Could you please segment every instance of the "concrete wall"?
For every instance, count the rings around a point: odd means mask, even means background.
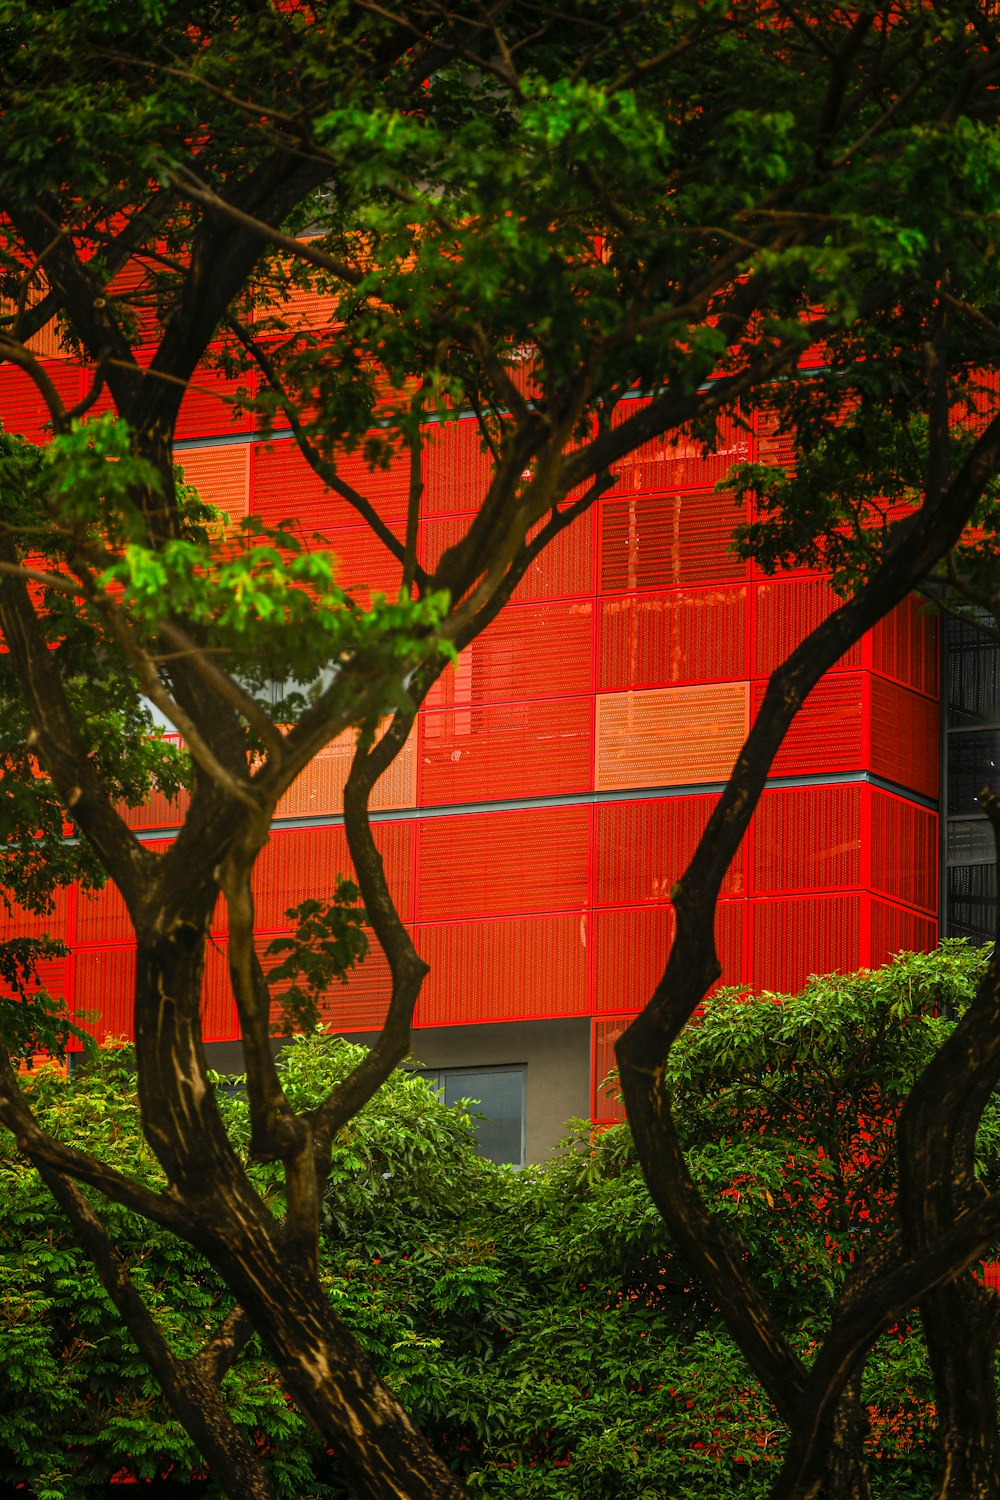
[[[429,1068],[522,1064],[527,1066],[525,1152],[527,1163],[544,1161],[558,1142],[567,1119],[590,1114],[590,1027],[588,1019],[571,1019],[422,1029],[414,1034],[414,1057]]]
[[[421,1029],[414,1033],[413,1057],[428,1068],[440,1068],[522,1064],[527,1067],[525,1153],[527,1163],[543,1161],[558,1143],[567,1119],[588,1116],[590,1105],[590,1020],[576,1018]],[[243,1072],[241,1043],[210,1043],[206,1048],[210,1066],[221,1072]],[[349,1040],[371,1045],[374,1034],[350,1035]]]

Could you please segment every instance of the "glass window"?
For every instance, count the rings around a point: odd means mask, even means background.
[[[526,1065],[508,1065],[496,1067],[449,1068],[436,1070],[422,1069],[420,1074],[441,1091],[445,1104],[452,1105],[465,1098],[474,1101],[473,1113],[483,1117],[475,1121],[477,1151],[483,1156],[500,1164],[523,1165],[526,1093]]]
[[[997,768],[1000,764],[1000,727],[949,733],[947,749],[947,791],[949,816],[969,815],[979,810],[979,796],[985,786],[996,787],[1000,779]]]
[[[997,670],[998,647],[994,638],[971,622],[949,619],[947,627],[947,669],[948,719],[950,728],[1000,722],[1000,674]]]
[[[966,938],[979,945],[993,941],[997,906],[997,882],[992,834],[978,798],[985,785],[1000,791],[1000,645],[994,635],[970,620],[947,619],[945,634],[946,691],[942,705],[945,717],[944,755],[946,774],[943,778],[945,833],[945,872],[942,882],[944,931],[950,936]]]
[[[952,819],[947,826],[947,864],[952,865],[974,864],[995,861],[996,853],[991,825],[986,816],[973,819]]]
[[[996,923],[997,901],[997,872],[994,864],[952,865],[947,872],[948,930],[950,936],[967,938],[979,946],[993,941]]]

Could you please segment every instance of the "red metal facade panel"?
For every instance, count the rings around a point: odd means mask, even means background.
[[[381,366],[376,361],[366,360],[362,362],[364,375],[370,379],[373,398],[372,427],[378,420],[381,412],[391,403],[396,403],[415,391],[418,382],[412,379],[405,379],[401,386],[394,386],[386,376]],[[299,415],[307,432],[314,438],[323,434],[319,381],[310,381],[302,390],[299,406]],[[275,432],[288,431],[289,425],[286,413],[280,409],[274,412],[271,424]],[[319,350],[330,347],[334,340],[320,338],[314,339],[314,347]],[[370,436],[383,440],[387,434],[373,431]]]
[[[425,521],[421,520],[418,539],[418,558],[421,565],[428,571],[435,571],[444,552],[458,543],[466,533],[469,523],[469,518],[464,516],[439,518]]]
[[[9,910],[0,900],[0,942],[19,937],[35,937],[46,934],[61,940],[71,941],[71,933],[68,928],[68,914],[70,905],[76,898],[76,887],[71,893],[63,889],[56,890],[52,912],[45,914],[35,913],[15,904]]]
[[[819,577],[799,577],[778,582],[760,582],[755,585],[754,677],[767,677],[783,662],[795,647],[841,603],[826,579]],[[861,665],[862,649],[859,641],[837,663],[838,668],[856,668]]]
[[[938,620],[926,613],[921,601],[911,596],[876,625],[871,634],[872,649],[871,662],[873,670],[906,686],[936,698],[939,691],[939,666],[940,654]]]
[[[107,1036],[132,1038],[133,1034],[133,1010],[135,975],[135,949],[131,945],[77,950],[73,959],[74,1019],[100,1042]]]
[[[620,1098],[617,1079],[612,1083],[607,1082],[609,1073],[618,1066],[614,1048],[617,1041],[629,1024],[631,1017],[618,1017],[611,1019],[594,1021],[592,1032],[592,1116],[595,1122],[609,1122],[624,1119],[625,1113]]]
[[[171,829],[181,827],[189,804],[189,794],[182,790],[175,799],[168,799],[165,794],[156,791],[138,808],[126,808],[123,803],[118,805],[118,810],[128,826],[136,830]],[[163,736],[164,743],[177,747],[182,743],[180,735],[170,733]],[[147,846],[153,848],[164,847],[159,843]]]
[[[421,1027],[470,1021],[483,1022],[586,1014],[586,922],[583,912],[563,915],[424,925],[417,930],[416,947],[431,967],[417,1006],[416,1024]]]
[[[514,605],[536,599],[568,598],[591,595],[594,591],[594,539],[596,520],[594,510],[580,516],[563,530],[532,561],[512,596]],[[421,522],[419,553],[422,565],[432,571],[446,550],[455,545],[466,535],[471,519],[467,516],[448,516]]]
[[[743,900],[720,901],[717,907],[715,923],[715,941],[722,969],[721,977],[709,990],[709,995],[722,987],[744,984],[746,980],[746,946],[747,902]]]
[[[593,918],[595,955],[593,1011],[597,1014],[631,1009],[637,1011],[645,1005],[662,975],[674,928],[674,913],[669,906],[596,911]]]
[[[334,326],[338,300],[335,294],[289,285],[282,297],[280,306],[277,310],[283,322],[296,329],[322,331]]]
[[[683,872],[717,800],[714,794],[600,804],[596,809],[596,901],[599,906],[667,901],[672,885]],[[744,892],[744,848],[740,848],[722,886],[722,895],[735,895]]]
[[[935,948],[938,940],[937,921],[876,898],[871,899],[871,964],[875,967],[883,965],[899,952],[926,952]]]
[[[399,560],[360,518],[353,506],[329,490],[290,440],[254,446],[250,462],[249,512],[269,527],[288,523],[307,548],[327,548],[334,554],[336,581],[343,587],[361,594],[364,590],[396,596],[402,574]],[[405,509],[405,489],[398,492],[391,472],[366,470],[355,454],[341,463],[342,476],[358,487],[383,515],[391,516]],[[402,546],[403,523],[396,525]]]
[[[385,956],[373,934],[369,933],[369,952],[362,964],[349,973],[347,982],[334,984],[322,999],[318,1008],[321,1021],[341,1032],[360,1032],[378,1030],[384,1022],[391,994],[391,976]],[[274,983],[272,990],[272,1024],[280,1021],[280,995],[289,988],[289,981]],[[267,939],[261,939],[256,945],[266,972],[279,959],[266,956]]]
[[[129,827],[138,830],[179,827],[183,822],[189,803],[189,795],[182,790],[175,799],[168,799],[165,794],[157,791],[153,793],[146,803],[137,808],[129,809],[122,806],[120,810]]]
[[[323,899],[329,894],[338,876],[351,876],[352,870],[343,826],[274,829],[257,862],[254,873],[254,888],[258,931],[287,930],[290,924],[284,912],[309,898]],[[384,861],[386,877],[401,915],[405,918],[410,916],[412,826],[404,821],[375,824],[372,831]]]
[[[595,956],[593,1010],[595,1014],[641,1009],[648,1001],[663,973],[674,928],[673,908],[647,906],[640,908],[597,911],[593,917]],[[723,970],[719,985],[734,985],[742,982],[745,913],[747,903],[742,900],[720,902],[717,908],[715,928],[716,944]]]
[[[388,598],[397,598],[401,582],[402,565],[389,549],[366,528],[356,528],[332,530],[324,534],[323,544],[333,553],[335,582],[354,596],[356,602],[367,608],[372,593],[379,593]]]
[[[746,586],[679,591],[606,599],[601,602],[599,688],[604,691],[748,677],[747,650],[748,599]]]
[[[937,813],[877,788],[871,788],[871,884],[873,889],[929,913],[937,910],[938,818]]]
[[[307,462],[294,441],[287,439],[265,444],[254,444],[252,450],[250,486],[250,512],[272,526],[291,519],[307,530],[327,531],[335,527],[357,524],[357,512],[348,503],[332,493]]]
[[[749,461],[752,451],[751,434],[731,418],[725,417],[719,422],[717,442],[707,453],[703,442],[693,437],[670,438],[662,436],[643,444],[612,466],[616,477],[615,493],[648,493],[678,489],[709,488],[724,480],[733,465]],[[612,416],[612,426],[620,426],[651,403],[641,398],[620,402]]]
[[[712,492],[638,496],[632,499],[604,501],[601,508],[601,592],[717,584],[746,578],[749,566],[727,549],[734,527],[746,519],[745,507],[736,505],[731,496]]]
[[[38,985],[30,987],[33,994],[39,989],[46,989],[53,998],[63,998],[68,1001],[71,997],[70,992],[72,958],[39,959],[37,966]],[[0,979],[0,996],[12,997],[14,992]]]
[[[492,474],[492,459],[484,450],[478,423],[473,418],[428,424],[424,457],[424,476],[425,486],[422,508],[426,515],[477,511],[489,486]]]
[[[529,566],[512,596],[514,604],[534,599],[565,597],[593,594],[595,586],[595,540],[597,528],[597,513],[595,507],[574,520],[549,543]],[[533,538],[539,527],[528,535]]]
[[[438,708],[464,702],[473,704],[512,698],[545,698],[578,695],[593,690],[594,603],[590,599],[508,607],[493,624],[464,651],[456,667],[448,667],[428,696],[427,707]]]
[[[531,701],[433,711],[421,715],[419,749],[419,794],[422,805],[436,805],[590,790],[592,786],[593,700],[588,697],[537,702]]]
[[[391,997],[392,983],[388,963],[372,934],[370,951],[363,963],[350,974],[347,983],[334,985],[323,998],[320,1008],[320,1018],[326,1024],[341,1032],[375,1031],[380,1029],[385,1021]]]
[[[185,481],[197,488],[202,500],[222,510],[231,522],[237,522],[247,515],[249,503],[250,444],[228,446],[215,446],[199,449],[183,450],[178,456]]]
[[[332,529],[359,525],[359,514],[348,501],[330,491],[304,458],[293,440],[283,439],[267,444],[254,444],[251,471],[251,512],[272,525],[292,517],[304,532],[326,532]],[[337,465],[340,477],[363,495],[384,519],[405,519],[408,491],[408,464],[399,458],[387,468],[368,469],[360,452],[341,455]]]
[[[569,909],[581,911],[587,903],[591,812],[587,806],[532,809],[428,819],[419,829],[417,916],[426,919]]]
[[[22,436],[37,444],[47,442],[51,437],[49,410],[37,386],[26,372],[6,364],[3,371],[2,423],[5,430]],[[50,361],[43,366],[45,371],[65,405],[71,407],[79,401],[83,393],[82,377],[79,368],[64,361]]]
[[[123,899],[113,883],[109,882],[103,889],[97,892],[88,892],[78,888],[76,895],[75,942],[82,944],[103,944],[132,941],[134,934]]]
[[[758,410],[753,422],[757,451],[756,462],[769,465],[790,466],[794,458],[794,438],[780,429],[777,416],[773,411]]]
[[[936,702],[880,677],[874,675],[871,679],[871,770],[888,779],[935,800],[938,794],[939,759],[939,706]]]
[[[773,775],[820,774],[861,768],[864,764],[864,679],[862,674],[846,674],[823,679],[817,684],[796,716],[772,766]],[[757,711],[767,686],[762,682],[755,684],[753,691],[753,713]]]
[[[597,742],[596,787],[613,789],[649,786],[685,785],[724,780],[729,775],[747,731],[747,684],[742,683],[700,687],[674,687],[657,691],[608,694],[597,696]]]
[[[752,822],[753,886],[754,892],[779,892],[857,886],[862,882],[862,813],[863,789],[859,784],[827,787],[805,787],[766,791],[761,798]]]
[[[207,946],[203,994],[202,1017],[203,1039],[207,1042],[236,1040],[240,1034],[237,1012],[229,980],[227,943],[214,941]]]
[[[58,360],[65,361],[70,360],[74,357],[61,344],[62,335],[56,320],[52,320],[22,342],[41,361]],[[26,305],[30,308],[35,307],[49,288],[36,282],[29,292]],[[7,318],[16,314],[18,305],[16,299],[0,297],[0,315]],[[4,373],[5,377],[8,370],[16,368],[8,364]]]
[[[353,731],[348,731],[326,746],[310,763],[278,803],[275,813],[277,819],[337,814],[342,812],[344,787],[354,752],[355,738]],[[414,729],[403,749],[376,783],[369,802],[372,810],[411,808],[416,804],[416,733]]]
[[[251,413],[239,409],[241,399],[252,393],[252,379],[246,375],[236,378],[227,377],[217,370],[201,368],[192,377],[181,404],[175,431],[176,439],[183,440],[240,432],[250,433],[253,423]]]
[[[858,969],[866,959],[867,944],[862,941],[862,920],[868,915],[866,903],[859,894],[782,899],[773,898],[751,901],[751,983],[754,989],[792,994],[801,988],[810,974],[838,971],[844,973]]]
[[[136,340],[141,351],[139,357],[140,363],[148,363],[162,333],[162,326],[156,310],[156,290],[150,268],[141,264],[128,264],[116,273],[108,285],[108,290],[123,303],[121,311],[126,311],[136,325]]]
[[[62,999],[71,1007],[72,995],[71,990],[74,959],[70,957],[39,960],[37,968],[38,989],[45,989],[54,999]]]

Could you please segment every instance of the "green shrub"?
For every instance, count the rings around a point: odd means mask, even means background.
[[[337,1138],[323,1224],[323,1272],[331,1301],[409,1409],[478,1496],[592,1500],[676,1500],[767,1494],[783,1444],[782,1427],[715,1312],[672,1247],[642,1182],[626,1126],[593,1134],[582,1121],[547,1168],[517,1172],[477,1157],[467,1107],[446,1108],[421,1077],[400,1070]],[[815,979],[796,997],[752,999],[737,991],[717,995],[676,1047],[667,1077],[694,1171],[720,1213],[741,1233],[751,1261],[800,1350],[809,1353],[851,1262],[891,1223],[894,1183],[893,1124],[913,1080],[950,1028],[975,985],[982,957],[952,943],[936,955],[905,956],[877,973]],[[0,1482],[22,1483],[47,1500],[84,1496],[122,1470],[141,1478],[199,1476],[200,1462],[46,1192],[6,1135],[0,1135]],[[882,1338],[866,1368],[878,1494],[901,1499],[927,1484],[933,1423],[932,1391],[918,1328],[905,1325]],[[47,1127],[157,1185],[161,1174],[140,1136],[130,1049],[115,1047],[67,1081],[44,1069],[29,1084],[32,1103]],[[228,1309],[226,1294],[209,1266],[179,1240],[103,1203],[100,1211],[175,1350],[191,1353]],[[226,1379],[227,1396],[239,1426],[267,1448],[280,1497],[340,1496],[332,1461],[286,1399],[269,1362],[254,1341]],[[297,1105],[316,1100],[357,1061],[358,1050],[322,1031],[294,1039],[280,1059],[284,1087]],[[250,1132],[239,1082],[216,1079],[221,1109],[232,1138],[245,1153]],[[1000,1113],[990,1108],[980,1136],[982,1176],[992,1188],[1000,1183]],[[280,1173],[259,1163],[250,1170],[281,1213]]]

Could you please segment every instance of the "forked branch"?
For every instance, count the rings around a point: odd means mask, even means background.
[[[420,957],[396,909],[386,878],[382,859],[372,836],[369,814],[369,800],[374,783],[401,750],[411,730],[417,706],[398,711],[384,735],[371,747],[362,736],[355,753],[344,794],[345,831],[368,919],[388,961],[393,985],[387,1015],[377,1041],[362,1062],[337,1086],[315,1113],[316,1156],[320,1172],[328,1171],[330,1146],[335,1132],[369,1100],[393,1070],[409,1053],[413,1013],[428,966]]]

